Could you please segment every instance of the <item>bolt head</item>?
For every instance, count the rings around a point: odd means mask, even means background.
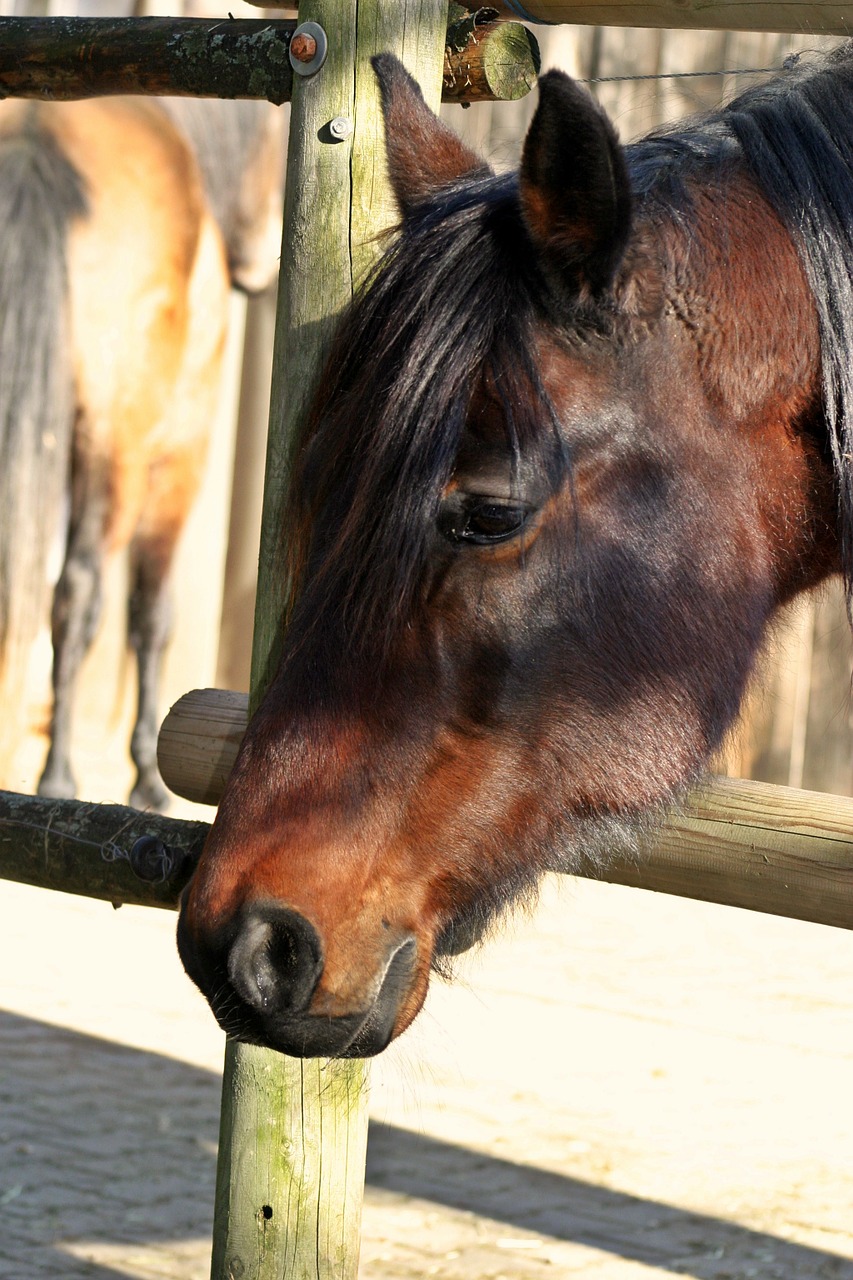
[[[290,53],[292,57],[301,62],[306,63],[311,62],[316,55],[317,51],[317,42],[312,36],[302,33],[294,36],[290,43]]]

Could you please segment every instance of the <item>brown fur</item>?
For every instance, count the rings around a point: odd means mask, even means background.
[[[46,794],[74,794],[68,765],[70,712],[58,704],[69,693],[96,615],[97,582],[103,557],[131,546],[131,573],[135,602],[130,635],[148,669],[140,674],[140,719],[134,749],[141,777],[135,795],[139,805],[160,804],[164,799],[153,756],[156,731],[156,667],[169,630],[164,596],[175,548],[202,478],[221,378],[232,275],[223,233],[214,217],[199,162],[187,138],[160,103],[138,97],[40,104],[3,103],[0,107],[0,135],[13,136],[18,129],[51,138],[79,175],[87,202],[87,213],[70,224],[66,248],[68,328],[76,408],[71,463],[72,503],[69,555],[78,554],[91,578],[85,601],[60,579],[59,604],[54,606],[54,643],[75,650],[54,669],[58,708],[54,711],[51,748],[41,788]],[[259,173],[250,170],[240,216],[241,269],[258,284],[268,283],[278,263],[268,235],[280,205],[280,188],[271,201],[266,176],[258,200]],[[15,726],[1,746],[4,759],[15,749],[19,726]],[[270,139],[280,141],[278,129],[269,128]],[[73,622],[79,605],[85,620]]]
[[[564,78],[545,78],[518,182],[493,179],[425,119],[420,96],[400,66],[384,59],[380,66],[386,110],[397,123],[411,111],[418,125],[414,159],[389,132],[389,161],[405,215],[400,244],[345,322],[304,439],[293,495],[307,553],[282,665],[249,729],[180,918],[180,954],[227,1030],[292,1053],[375,1053],[407,1026],[422,1004],[434,958],[555,865],[571,870],[634,841],[701,774],[735,717],[767,625],[790,596],[841,568],[835,499],[821,382],[822,343],[815,298],[791,235],[741,163],[693,161],[678,200],[660,169],[628,191],[629,164],[597,107]],[[475,298],[459,319],[459,297]]]

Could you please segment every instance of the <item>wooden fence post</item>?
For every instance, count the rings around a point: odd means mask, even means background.
[[[313,77],[294,76],[285,213],[252,672],[253,704],[276,668],[289,589],[279,561],[280,531],[286,527],[286,491],[291,442],[320,369],[336,319],[373,258],[376,234],[393,215],[387,196],[377,91],[369,59],[374,53],[390,49],[405,61],[436,108],[440,98],[447,12],[446,0],[301,0],[299,18],[320,24],[328,39],[327,61]],[[212,1264],[212,1280],[356,1280],[367,1125],[367,1069],[362,1061],[298,1061],[258,1047],[229,1043],[226,1051]],[[350,121],[353,133],[336,141],[328,125],[334,118]]]

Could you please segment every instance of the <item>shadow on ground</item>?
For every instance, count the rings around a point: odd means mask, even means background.
[[[129,1273],[73,1257],[75,1242],[127,1248],[128,1259],[141,1246],[177,1247],[189,1240],[206,1240],[211,1233],[220,1083],[216,1074],[170,1059],[0,1011],[0,1280],[34,1280],[61,1275],[64,1280],[114,1280]],[[367,1186],[433,1203],[567,1242],[574,1242],[699,1280],[753,1275],[770,1280],[853,1280],[853,1261],[719,1219],[590,1184],[561,1174],[506,1161],[390,1125],[371,1126]],[[519,1212],[519,1203],[536,1208]]]

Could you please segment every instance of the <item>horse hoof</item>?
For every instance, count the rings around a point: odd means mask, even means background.
[[[170,794],[165,788],[159,778],[139,778],[130,795],[129,802],[131,806],[140,810],[159,812],[166,812],[170,801]]]
[[[38,796],[50,799],[60,799],[64,800],[77,798],[77,790],[75,782],[72,776],[66,773],[49,773],[45,772],[39,781],[37,788]]]

